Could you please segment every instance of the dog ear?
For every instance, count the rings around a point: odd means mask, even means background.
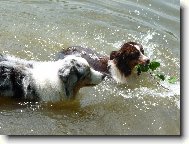
[[[69,98],[71,98],[73,95],[73,90],[78,80],[78,71],[74,64],[72,63],[68,63],[68,64],[63,67],[63,68],[59,70],[58,74],[60,78],[63,82],[65,87],[66,96]]]
[[[110,55],[110,60],[113,60],[118,54],[118,52],[116,51],[112,51]]]

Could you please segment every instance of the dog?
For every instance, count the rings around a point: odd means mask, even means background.
[[[144,54],[144,50],[142,45],[138,43],[134,42],[126,42],[128,43],[124,43],[118,51],[111,51],[110,56],[106,55],[102,55],[93,50],[89,48],[85,48],[78,46],[73,46],[59,52],[58,56],[57,54],[57,59],[63,59],[65,56],[70,55],[75,55],[80,56],[86,59],[91,67],[100,72],[108,74],[115,80],[120,83],[127,83],[128,78],[131,74],[133,70],[136,65],[141,64],[145,65],[150,63],[150,59],[146,56]]]
[[[52,101],[52,102],[75,98],[76,95],[80,88],[90,86],[94,86],[100,83],[104,79],[105,75],[97,71],[90,67],[87,61],[83,58],[72,55],[67,56],[63,59],[56,61],[49,61],[45,62],[35,61],[29,61],[11,56],[0,55],[0,96],[10,97],[21,100],[24,99],[38,101]]]

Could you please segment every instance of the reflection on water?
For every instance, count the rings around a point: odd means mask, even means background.
[[[180,135],[180,28],[180,6],[178,0],[158,1],[151,0],[145,1],[141,0],[113,1],[95,1],[89,0],[85,1],[49,0],[32,1],[26,0],[14,0],[10,1],[0,1],[0,53],[15,55],[25,59],[44,60],[54,60],[58,51],[69,46],[78,45],[93,48],[97,51],[103,54],[108,54],[112,51],[118,49],[123,42],[130,41],[136,41],[144,45],[145,55],[161,63],[161,68],[158,70],[168,76],[176,76],[179,80],[174,84],[170,84],[166,82],[161,82],[162,85],[170,90],[165,89],[159,85],[147,74],[131,79],[127,85],[121,85],[106,79],[102,84],[89,88],[85,88],[81,89],[75,101],[54,103],[18,101],[2,98],[0,100],[0,134],[7,134],[70,135],[151,135]]]

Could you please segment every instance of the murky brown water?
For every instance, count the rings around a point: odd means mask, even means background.
[[[96,1],[92,0],[82,1],[52,0],[10,0],[6,1],[0,1],[0,53],[15,55],[25,59],[44,60],[53,60],[57,52],[64,48],[74,45],[84,46],[94,48],[99,52],[108,54],[113,50],[118,49],[121,44],[126,41],[136,41],[143,44],[146,55],[162,64],[160,71],[169,76],[175,76],[179,79],[176,84],[170,84],[167,82],[160,83],[171,90],[168,91],[157,85],[153,79],[147,74],[135,79],[128,85],[121,85],[106,81],[95,87],[81,89],[76,100],[72,102],[56,103],[40,103],[20,102],[2,98],[0,100],[0,134],[43,135],[180,135],[180,29],[180,5],[179,0],[170,0],[166,1],[160,0],[130,0]]]

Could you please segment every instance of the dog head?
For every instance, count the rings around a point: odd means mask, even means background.
[[[63,59],[64,63],[62,67],[59,71],[59,73],[58,73],[60,78],[63,82],[65,87],[67,97],[70,98],[74,97],[80,88],[88,86],[93,86],[99,84],[104,78],[106,76],[90,67],[88,63],[84,58],[78,57],[71,55],[69,55]]]
[[[130,75],[132,70],[137,64],[141,64],[145,65],[149,63],[150,61],[150,59],[146,56],[144,55],[144,51],[143,46],[135,42],[127,42],[121,46],[120,50],[116,51],[112,51],[110,55],[110,60],[114,60],[115,63],[118,69],[126,76]]]

